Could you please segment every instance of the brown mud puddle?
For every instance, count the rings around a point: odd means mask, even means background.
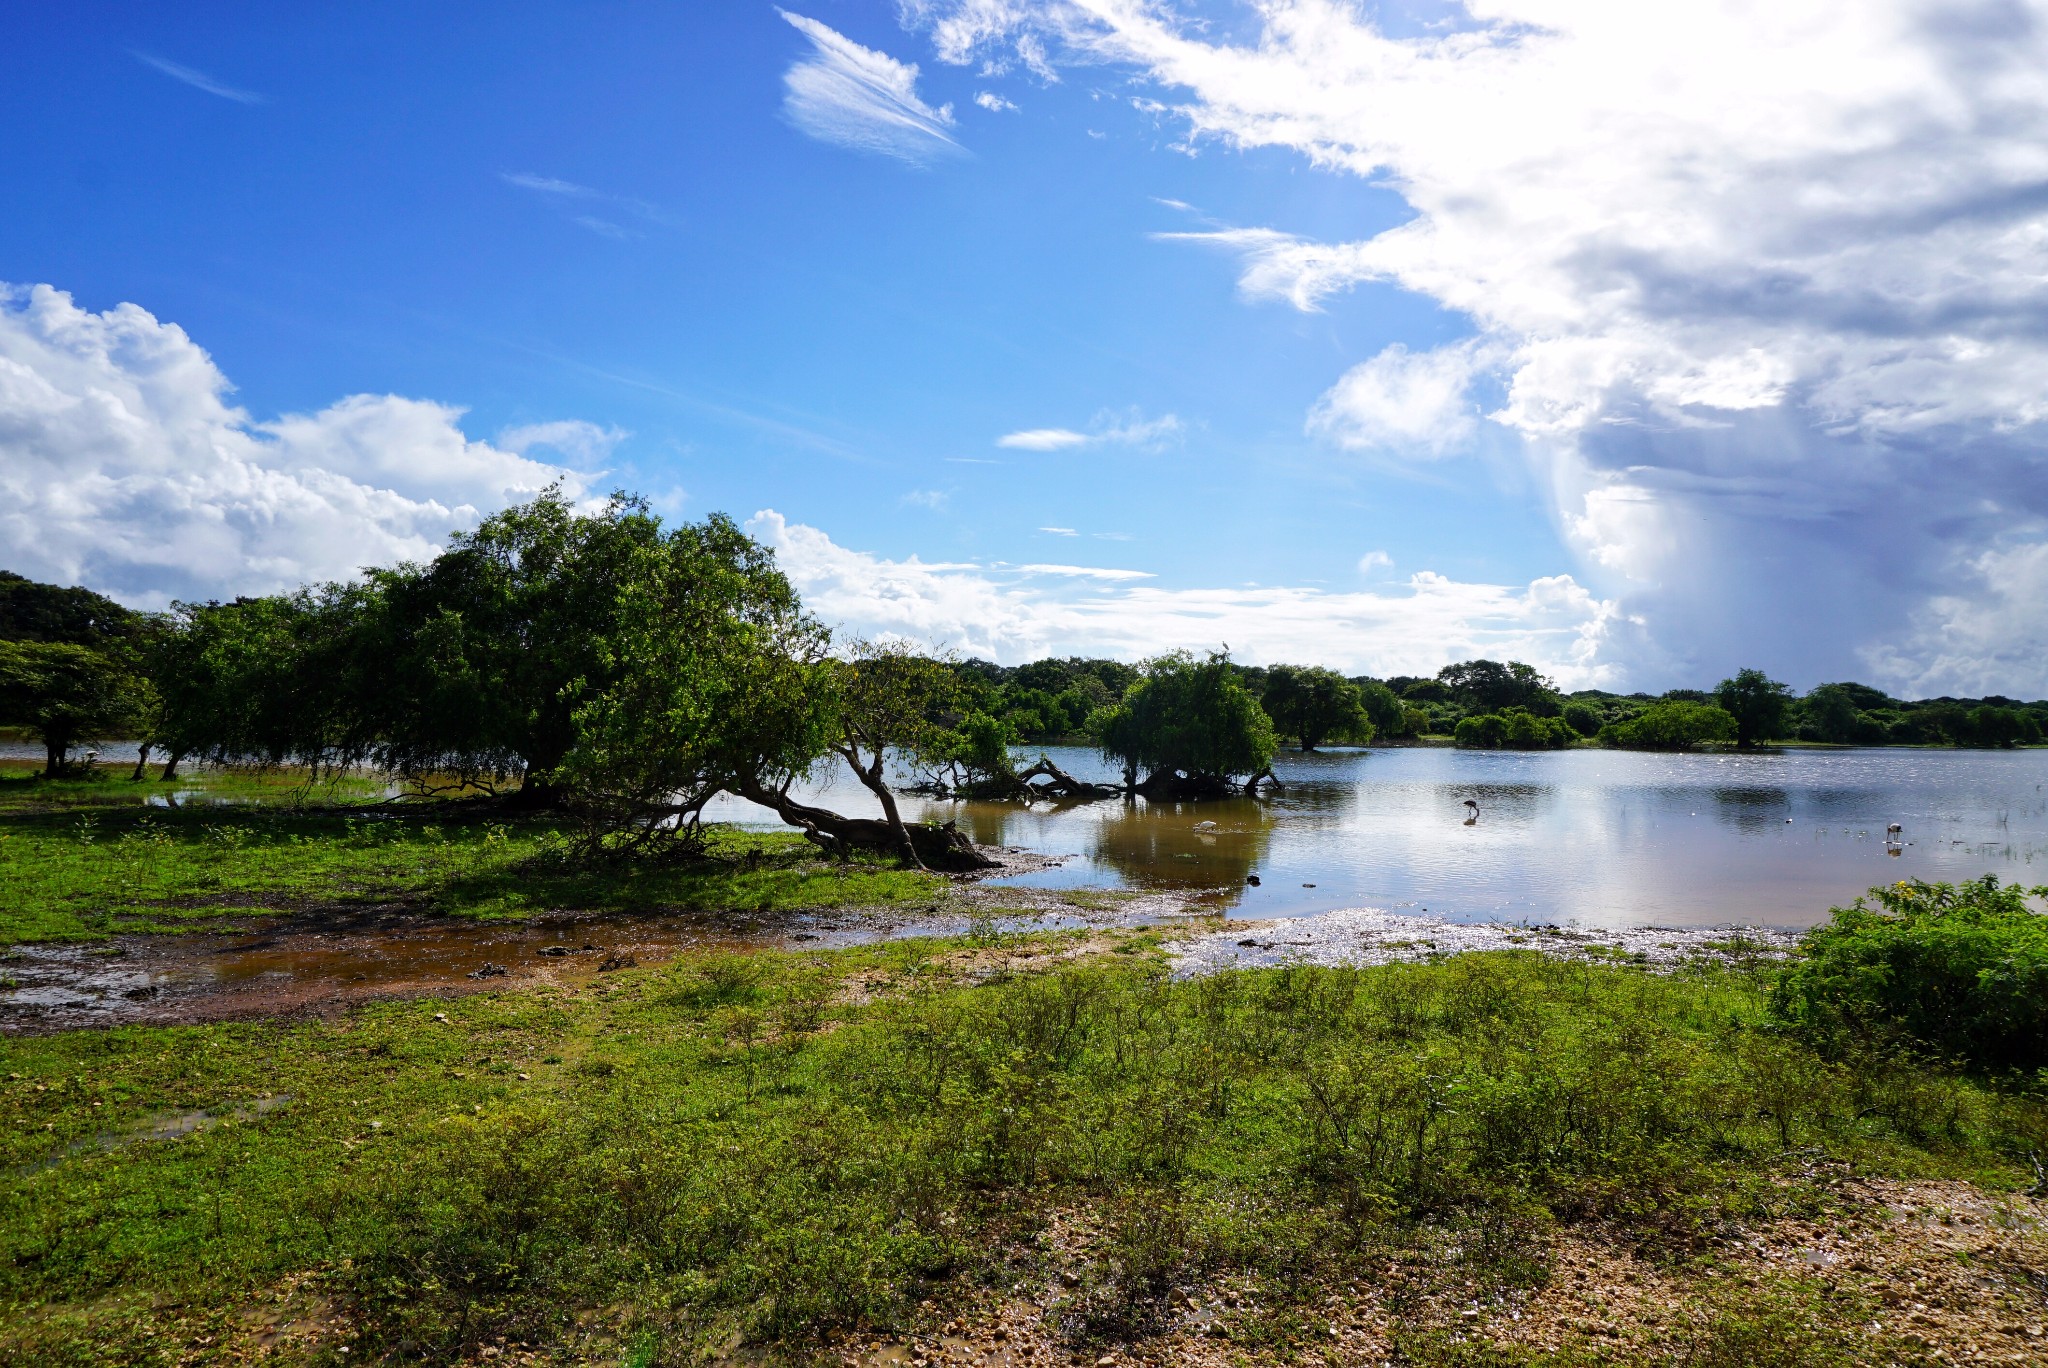
[[[177,935],[133,934],[91,944],[15,946],[0,955],[0,1035],[134,1024],[155,1025],[329,1014],[374,999],[452,996],[546,983],[580,982],[614,970],[707,951],[829,949],[908,937],[961,935],[980,930],[1009,933],[1148,924],[1204,911],[1179,899],[1160,897],[1101,899],[986,886],[958,886],[932,904],[768,913],[558,914],[518,921],[477,921],[424,915],[398,906],[304,914],[244,931]]]

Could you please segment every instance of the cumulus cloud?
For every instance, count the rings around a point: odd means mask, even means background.
[[[2048,626],[1986,580],[1985,547],[2018,566],[2048,535],[2045,275],[2048,271],[2048,5],[2041,0],[1880,0],[1848,7],[1814,1],[1682,0],[1647,7],[1608,0],[1472,0],[1446,24],[1400,35],[1382,30],[1370,8],[1335,0],[1272,0],[1243,6],[1241,25],[1198,22],[1163,0],[930,0],[914,8],[945,56],[1003,60],[1026,40],[1066,61],[1119,64],[1155,84],[1192,145],[1291,149],[1316,166],[1394,189],[1414,211],[1403,224],[1353,241],[1311,242],[1273,224],[1199,236],[1241,255],[1244,293],[1307,310],[1366,280],[1417,293],[1468,321],[1504,399],[1489,417],[1522,439],[1535,481],[1586,567],[1650,619],[1671,668],[1697,673],[1754,661],[1810,682],[1877,660],[1891,682],[2008,678],[2008,650],[2048,657]],[[1365,371],[1370,412],[1388,389]],[[1318,412],[1339,413],[1342,382]]]
[[[98,314],[78,307],[68,293],[42,286],[0,286],[0,542],[8,568],[46,581],[87,584],[139,606],[162,606],[168,599],[278,590],[309,580],[347,577],[363,566],[432,555],[452,530],[559,480],[572,495],[583,487],[577,472],[463,435],[460,408],[392,395],[355,395],[316,412],[260,421],[226,399],[232,388],[213,360],[178,327],[128,303]]]
[[[977,91],[974,97],[975,104],[991,113],[1016,112],[1019,107],[1013,102],[996,93],[988,91]]]
[[[950,105],[933,108],[916,95],[917,67],[861,45],[814,19],[779,9],[783,17],[811,41],[812,52],[792,65],[785,75],[784,112],[794,126],[814,138],[859,151],[890,156],[919,167],[963,150],[948,130],[955,124]]]
[[[1425,571],[1391,592],[1339,592],[1287,587],[1176,589],[1150,585],[1085,567],[1034,565],[1008,571],[995,567],[894,560],[841,546],[825,533],[764,509],[747,522],[747,531],[776,551],[779,564],[822,620],[864,636],[913,638],[1012,663],[1070,650],[1136,658],[1191,646],[1228,644],[1245,663],[1304,662],[1325,664],[1351,672],[1432,673],[1447,660],[1480,656],[1526,660],[1574,687],[1616,682],[1613,667],[1604,663],[1611,640],[1636,629],[1615,603],[1597,597],[1569,576],[1546,577],[1520,587],[1459,582]]]
[[[1181,438],[1186,426],[1176,415],[1168,414],[1150,420],[1133,411],[1123,416],[1107,413],[1098,414],[1087,432],[1063,428],[1038,428],[1014,432],[998,437],[996,445],[1006,448],[1042,452],[1058,451],[1089,445],[1120,445],[1149,450],[1160,450]]]
[[[1351,369],[1318,401],[1308,420],[1308,428],[1347,448],[1438,455],[1469,438],[1475,426],[1473,407],[1466,394],[1474,371],[1473,353],[1469,347],[1452,346],[1414,354],[1401,344],[1392,344],[1370,360]]]
[[[1357,563],[1357,569],[1362,574],[1370,573],[1376,569],[1391,568],[1393,561],[1391,555],[1384,550],[1376,549],[1364,554]]]

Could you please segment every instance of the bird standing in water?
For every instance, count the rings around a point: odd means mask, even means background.
[[[1475,825],[1481,810],[1474,799],[1464,799],[1464,805],[1468,810],[1469,815],[1465,820],[1464,825]]]

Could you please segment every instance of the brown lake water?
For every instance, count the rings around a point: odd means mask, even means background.
[[[1236,917],[1298,916],[1362,906],[1470,921],[1520,921],[1588,926],[1811,925],[1873,884],[1906,878],[1951,881],[1993,872],[2010,881],[2048,883],[2048,751],[1796,750],[1751,755],[1657,754],[1584,750],[1530,753],[1384,747],[1283,756],[1274,767],[1287,788],[1272,798],[1155,805],[1144,801],[1022,805],[906,799],[906,816],[956,821],[978,842],[1071,857],[1058,867],[1005,881],[1026,885],[1203,892]],[[875,810],[853,782],[830,777],[810,790],[816,799],[848,812]],[[1079,777],[1113,778],[1091,751],[1048,747],[1054,761]],[[735,799],[707,816],[772,825],[764,811]],[[1885,840],[1892,822],[1903,827],[1898,843]]]

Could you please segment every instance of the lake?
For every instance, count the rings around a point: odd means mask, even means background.
[[[1810,925],[1873,884],[1905,878],[1952,881],[1991,872],[2007,880],[2048,882],[2048,751],[1796,750],[1748,755],[1601,751],[1495,752],[1416,747],[1283,754],[1274,767],[1286,790],[1270,799],[1151,805],[1143,800],[1024,805],[903,799],[905,818],[954,819],[978,842],[1071,857],[1061,867],[1010,880],[1027,885],[1181,890],[1240,917],[1298,916],[1360,906],[1473,921],[1505,920],[1589,926]],[[806,792],[843,812],[875,814],[879,807],[850,777],[829,773]],[[1116,776],[1085,748],[1042,748],[1076,777],[1112,781]],[[775,825],[762,808],[724,800],[706,817]],[[1887,846],[1890,823],[1903,827],[1900,845]]]

